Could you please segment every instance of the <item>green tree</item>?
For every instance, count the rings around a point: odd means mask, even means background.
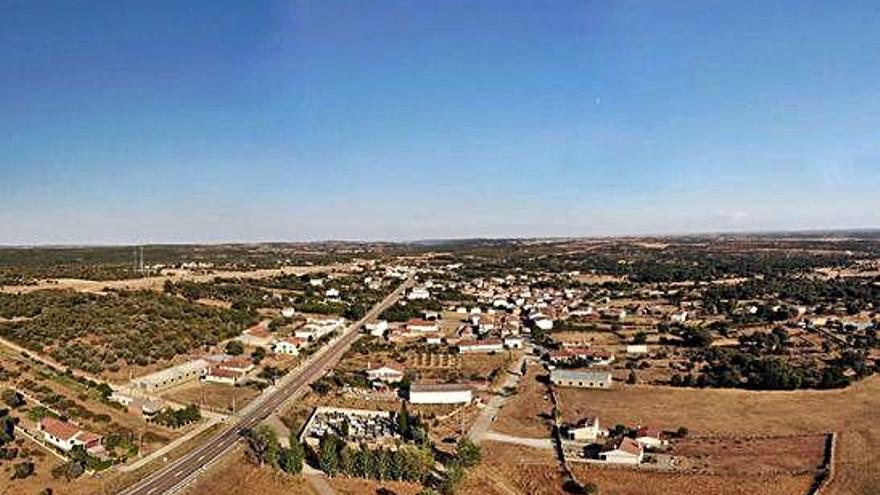
[[[235,356],[240,355],[244,353],[244,346],[241,341],[235,340],[231,340],[226,344],[225,348],[225,352],[230,355]]]
[[[335,435],[327,433],[321,439],[319,445],[319,465],[322,471],[332,476],[334,474],[338,471],[338,452],[341,441]]]
[[[256,347],[252,353],[251,358],[254,364],[258,365],[266,356],[266,350],[262,347]]]
[[[456,459],[462,467],[467,468],[477,465],[481,460],[481,448],[468,438],[464,436],[458,443],[456,451]]]
[[[246,435],[249,447],[261,464],[267,464],[274,468],[279,468],[279,464],[281,449],[276,434],[271,428],[265,425],[262,425],[249,431]]]
[[[24,399],[21,394],[14,390],[10,389],[5,389],[2,393],[2,399],[5,404],[11,408],[15,408],[19,407],[25,403]]]
[[[290,448],[285,451],[283,469],[286,472],[290,474],[299,474],[302,472],[305,455],[304,449],[302,444],[294,434],[291,434],[290,443]]]

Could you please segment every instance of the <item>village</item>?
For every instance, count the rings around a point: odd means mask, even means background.
[[[567,473],[556,485],[591,492],[626,474],[704,479],[785,479],[788,487],[824,486],[839,433],[833,429],[770,430],[746,426],[737,432],[675,407],[663,412],[643,398],[678,390],[692,395],[713,389],[784,390],[837,388],[865,378],[876,365],[876,323],[870,310],[786,297],[739,297],[731,290],[753,283],[742,279],[692,283],[635,283],[630,277],[587,270],[533,268],[531,254],[505,269],[490,268],[491,258],[460,261],[446,253],[428,253],[379,261],[369,259],[260,278],[220,278],[192,283],[173,279],[157,287],[168,297],[221,312],[247,306],[253,316],[215,342],[193,347],[170,360],[116,370],[116,364],[97,374],[63,366],[56,353],[40,354],[17,347],[15,333],[7,334],[2,362],[14,401],[15,430],[38,446],[37,469],[54,459],[65,460],[51,472],[24,478],[34,483],[92,487],[109,473],[127,474],[150,468],[175,449],[246,415],[345,338],[348,349],[294,401],[287,401],[260,423],[260,434],[276,438],[285,453],[301,444],[308,469],[334,474],[323,453],[367,456],[389,451],[423,467],[409,482],[421,480],[433,469],[425,460],[426,447],[441,464],[463,449],[481,448],[489,454],[506,445],[509,450],[485,461],[506,471],[515,470],[509,452]],[[397,286],[400,294],[368,319],[363,308]],[[744,367],[736,360],[748,355],[776,362],[775,368]],[[467,478],[455,480],[456,490],[469,491]],[[854,355],[852,348],[867,345],[869,352]]]

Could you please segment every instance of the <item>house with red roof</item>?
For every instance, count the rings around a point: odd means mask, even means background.
[[[642,426],[636,431],[635,440],[644,447],[660,447],[666,443],[663,439],[663,434],[661,430],[657,428],[646,426]]]
[[[599,454],[600,459],[610,463],[620,464],[637,465],[641,463],[643,459],[644,453],[642,446],[633,439],[625,436],[621,436],[610,440],[604,446]]]
[[[66,452],[70,451],[77,446],[81,446],[88,452],[98,453],[103,451],[102,438],[101,436],[82,429],[76,424],[47,416],[39,421],[38,429],[43,435],[44,440],[48,443]]]

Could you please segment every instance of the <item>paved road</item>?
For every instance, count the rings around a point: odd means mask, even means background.
[[[140,482],[122,491],[119,495],[160,495],[176,491],[193,480],[203,468],[219,459],[242,439],[241,434],[244,430],[255,426],[290,399],[304,393],[308,385],[319,378],[333,365],[359,336],[359,328],[366,322],[376,317],[385,309],[396,302],[402,293],[413,284],[411,278],[399,286],[396,290],[375,306],[359,321],[349,326],[339,338],[318,351],[304,367],[284,378],[271,392],[256,399],[249,405],[247,411],[235,422],[186,455],[170,463]]]
[[[481,439],[484,440],[520,445],[538,449],[554,449],[553,441],[549,438],[542,438],[520,437],[489,431],[484,434]]]

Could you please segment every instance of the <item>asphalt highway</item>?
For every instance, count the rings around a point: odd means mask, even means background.
[[[319,378],[338,361],[351,344],[359,337],[359,330],[363,324],[375,318],[388,307],[395,303],[405,290],[412,285],[412,279],[408,279],[393,292],[371,309],[362,319],[346,328],[342,336],[314,355],[311,361],[302,368],[281,379],[274,390],[258,397],[239,418],[230,418],[231,423],[191,452],[169,463],[139,482],[121,491],[119,495],[161,495],[174,492],[187,485],[196,478],[203,468],[219,459],[232,449],[241,439],[244,431],[257,425],[287,401],[303,393],[310,384]]]

